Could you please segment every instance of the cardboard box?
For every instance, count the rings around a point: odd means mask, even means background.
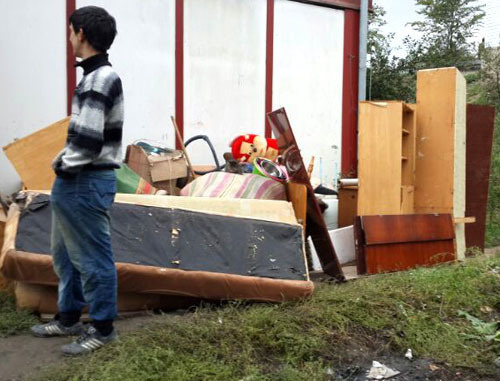
[[[176,186],[178,179],[186,178],[188,174],[188,170],[187,163],[182,152],[178,150],[171,153],[167,153],[160,155],[149,155],[142,147],[134,145],[129,145],[127,149],[125,161],[129,167],[141,177],[158,189],[162,189],[172,194],[178,194],[178,190]]]

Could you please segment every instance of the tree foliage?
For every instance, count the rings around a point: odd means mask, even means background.
[[[392,100],[401,99],[409,101],[413,99],[414,93],[411,79],[404,67],[405,62],[392,55],[391,43],[394,37],[394,33],[384,34],[381,29],[386,23],[384,18],[386,11],[380,6],[375,4],[372,12],[369,16],[369,25],[367,51],[369,55],[369,67],[367,75],[367,99]]]
[[[419,59],[429,66],[436,67],[451,66],[462,67],[468,64],[474,57],[474,47],[470,40],[479,27],[484,16],[483,6],[478,4],[478,0],[416,0],[416,4],[420,7],[416,12],[424,17],[424,21],[416,21],[409,24],[416,30],[422,33],[422,38],[414,46],[414,50],[420,50]]]
[[[477,0],[415,0],[418,7],[417,12],[425,19],[409,23],[415,30],[421,33],[421,37],[406,36],[403,43],[407,54],[401,58],[395,57],[392,53],[391,46],[394,36],[393,32],[385,36],[381,29],[386,23],[385,18],[385,11],[379,4],[374,4],[374,8],[369,18],[368,51],[370,55],[369,64],[370,69],[367,75],[367,98],[376,99],[415,101],[416,72],[421,69],[454,66],[464,68],[475,59],[475,45],[470,43],[470,39],[481,24],[484,12]]]
[[[480,83],[484,93],[484,97],[487,103],[496,105],[497,112],[500,112],[500,48],[489,47],[483,50],[482,55],[483,66],[480,72]]]

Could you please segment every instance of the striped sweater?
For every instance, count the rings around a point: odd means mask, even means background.
[[[76,89],[72,101],[72,111],[71,118],[68,128],[68,135],[65,147],[56,157],[53,162],[53,168],[57,175],[63,177],[72,177],[84,169],[111,169],[120,167],[121,159],[121,145],[124,107],[123,106],[123,94],[121,80],[109,63],[107,54],[98,54],[76,64],[84,69],[83,77]]]

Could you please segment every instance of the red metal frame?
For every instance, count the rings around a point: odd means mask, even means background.
[[[71,106],[73,94],[76,87],[76,68],[74,67],[75,59],[71,44],[69,40],[70,33],[68,25],[69,25],[69,18],[72,13],[76,8],[76,0],[66,0],[66,17],[65,21],[66,31],[66,64],[67,86],[67,115],[71,115]]]
[[[332,7],[337,8],[347,9],[360,10],[360,0],[291,0],[294,1],[301,2],[316,5]],[[372,9],[372,0],[369,0],[369,9]]]
[[[343,87],[342,146],[342,158],[341,169],[343,175],[357,176],[357,111],[358,89],[358,74],[359,24],[359,6],[360,0],[329,0],[309,1],[305,0],[301,2],[319,5],[324,5],[345,8],[344,15],[344,64]],[[176,0],[175,53],[175,113],[180,135],[184,139],[184,31],[184,0]],[[267,0],[266,39],[266,74],[265,97],[265,114],[272,110],[274,31],[274,0]],[[76,84],[76,69],[74,65],[75,59],[69,39],[69,29],[66,27],[67,39],[67,114],[71,115],[71,102]],[[66,24],[70,15],[76,8],[76,0],[66,0]],[[266,117],[265,122],[265,137],[272,137],[271,128]],[[181,142],[176,138],[176,148],[181,150]]]
[[[175,16],[176,20],[175,33],[175,110],[176,120],[181,138],[184,139],[184,51],[183,47],[184,39],[184,4],[183,0],[176,0]],[[182,142],[176,137],[176,149],[182,149]]]
[[[344,53],[343,86],[342,125],[342,149],[341,172],[344,177],[357,177],[357,127],[358,95],[358,77],[359,55],[359,33],[360,15],[358,11],[347,9],[344,12]]]
[[[274,0],[267,0],[267,9],[266,42],[266,62],[265,97],[265,114],[266,114],[272,111],[272,102],[273,80],[273,63],[274,41]],[[272,137],[272,130],[266,115],[265,117],[265,137],[270,138]]]

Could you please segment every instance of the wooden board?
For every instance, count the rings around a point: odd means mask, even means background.
[[[414,214],[412,215],[394,215],[372,216],[361,216],[362,226],[365,233],[365,241],[366,245],[374,245],[396,243],[417,242],[443,240],[453,240],[454,236],[454,229],[451,215],[447,214],[425,215],[427,214]]]
[[[414,214],[409,215],[362,216],[357,218],[354,226],[355,232],[357,268],[359,274],[367,273],[372,274],[391,271],[399,271],[422,266],[427,266],[455,260],[454,241],[454,228],[451,214],[430,215],[426,214]]]
[[[369,246],[365,248],[366,264],[366,268],[367,274],[374,274],[383,272],[402,271],[418,267],[425,267],[455,260],[453,239],[444,241],[433,241],[423,242],[401,243],[387,245]]]
[[[449,213],[456,217],[464,217],[465,211],[465,111],[466,85],[464,76],[455,68],[442,68],[440,69],[422,70],[417,73],[417,151],[414,200],[415,206],[415,213]],[[465,256],[465,238],[463,225],[456,225],[457,257],[462,260]]]
[[[167,208],[172,208],[195,211],[234,217],[251,218],[269,221],[298,225],[292,203],[286,201],[272,200],[246,199],[213,198],[205,197],[192,197],[157,195],[127,194],[117,193],[115,197],[115,202],[147,206]],[[50,194],[50,191],[27,191],[27,193],[35,195],[38,193]]]
[[[291,202],[298,222],[303,225],[304,229],[305,229],[307,210],[307,189],[305,185],[296,183],[291,181],[286,184],[286,188],[288,200]]]
[[[2,148],[6,155],[13,165],[21,180],[27,189],[51,189],[55,176],[51,166],[52,161],[55,157],[64,147],[66,141],[68,124],[71,117],[67,117],[51,125],[28,136],[20,139]]]
[[[453,219],[455,224],[461,223],[464,224],[469,224],[476,223],[476,218],[474,217],[458,217]]]
[[[477,222],[465,225],[466,246],[484,249],[485,231],[491,158],[493,133],[494,129],[495,110],[493,107],[468,104],[467,107],[466,168],[466,216],[474,216]]]
[[[417,154],[415,192],[415,213],[453,213],[454,159],[454,153],[455,137],[454,126],[456,99],[456,69],[421,70],[417,74],[417,105],[418,109],[417,120]]]
[[[329,235],[328,230],[312,187],[296,141],[291,126],[284,108],[282,108],[267,114],[267,118],[275,137],[288,173],[293,182],[305,185],[307,190],[307,232],[311,237],[322,266],[324,272],[340,280],[344,279],[343,273],[334,248]]]
[[[123,194],[116,194],[115,202],[181,209],[236,217],[251,218],[296,225],[298,224],[292,204],[286,201],[247,199],[231,199],[196,197],[164,196],[147,195]]]
[[[358,215],[400,214],[402,163],[402,124],[403,102],[359,102],[359,151],[358,174],[359,179],[357,211]]]

